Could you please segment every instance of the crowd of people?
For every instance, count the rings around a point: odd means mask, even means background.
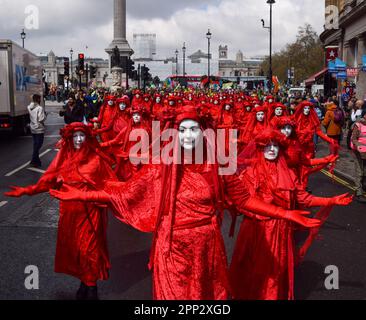
[[[173,300],[209,300],[230,298],[240,300],[273,300],[294,299],[294,269],[302,260],[335,205],[348,206],[354,197],[346,194],[328,198],[318,197],[310,193],[308,187],[309,176],[326,167],[332,171],[338,158],[343,129],[346,125],[347,114],[339,107],[337,99],[333,97],[323,103],[313,98],[284,101],[278,96],[261,96],[256,93],[238,90],[216,91],[194,90],[154,90],[145,92],[137,90],[112,93],[101,90],[80,91],[70,97],[60,115],[64,117],[66,125],[61,131],[58,154],[37,184],[26,187],[14,187],[7,195],[16,197],[47,192],[60,200],[60,215],[55,263],[55,271],[76,277],[81,280],[76,299],[97,299],[97,281],[108,279],[108,271],[111,267],[108,255],[106,222],[108,208],[117,219],[143,232],[153,233],[149,266],[153,277],[153,298]],[[361,170],[365,167],[366,141],[366,113],[357,102],[350,113],[350,119],[355,121],[351,128],[350,147],[358,158]],[[231,236],[234,234],[238,216],[243,216],[232,259],[228,264],[221,228],[224,213],[229,213],[232,220]],[[232,174],[222,176],[220,161],[210,161],[210,150],[222,150],[231,157],[231,145],[237,146],[231,161],[235,161],[237,170]],[[131,138],[136,131],[145,133],[149,148],[154,149],[156,142],[153,132],[155,123],[159,124],[159,139],[162,162],[155,163],[150,153],[136,152],[146,141]],[[329,147],[329,155],[316,159],[316,146],[320,137]],[[223,131],[226,140],[221,144],[203,133]],[[296,243],[294,235],[298,231],[307,232],[307,239],[301,244]],[[160,138],[168,130],[178,133],[168,141]],[[203,162],[198,162],[196,152],[200,146],[204,146]],[[311,219],[305,208],[318,207]],[[362,181],[357,200],[362,201],[363,186]],[[132,161],[139,157],[149,162]],[[169,152],[163,152],[169,146]]]

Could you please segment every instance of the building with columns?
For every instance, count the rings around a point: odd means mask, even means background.
[[[224,78],[245,77],[255,77],[260,76],[261,66],[265,58],[260,57],[246,58],[240,49],[237,53],[235,60],[228,59],[228,46],[223,46],[219,45],[219,76]]]
[[[320,36],[321,40],[325,47],[332,46],[338,47],[338,56],[346,63],[348,68],[358,68],[358,75],[354,77],[349,77],[348,80],[354,82],[356,85],[356,95],[358,99],[366,100],[366,72],[362,72],[362,59],[363,55],[366,55],[366,0],[326,0],[325,3],[326,8],[331,5],[336,6],[339,14],[338,21],[338,28],[330,28],[327,24],[328,15],[326,13],[324,31]]]

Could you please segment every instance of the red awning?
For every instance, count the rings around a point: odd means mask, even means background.
[[[308,78],[309,79],[305,80],[305,85],[308,86],[312,84],[316,81],[328,71],[328,68],[324,68],[324,69]]]

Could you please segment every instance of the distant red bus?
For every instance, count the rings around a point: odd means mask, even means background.
[[[207,86],[208,86],[208,76],[186,75],[185,77],[182,75],[173,75],[169,77],[166,80],[167,85],[174,88],[175,87],[179,85],[182,87],[191,88],[203,88]],[[211,85],[215,85],[219,86],[221,84],[221,80],[219,77],[213,76],[210,79]]]

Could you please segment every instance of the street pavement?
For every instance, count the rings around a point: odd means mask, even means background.
[[[61,300],[72,300],[79,285],[78,280],[66,275],[54,273],[53,268],[57,232],[58,210],[58,201],[45,194],[17,199],[4,197],[3,192],[8,190],[10,185],[25,186],[36,183],[42,174],[42,171],[31,171],[26,165],[30,159],[32,151],[32,139],[28,137],[20,137],[0,136],[0,299]],[[306,300],[355,299],[366,300],[366,205],[354,202],[348,208],[335,207],[330,218],[324,226],[318,239],[313,244],[301,266],[297,268],[295,276],[295,287],[296,299]],[[99,284],[99,299],[134,299],[139,300],[152,298],[152,289],[151,274],[147,267],[152,236],[148,234],[141,233],[119,222],[110,214],[109,218],[108,235],[109,248],[112,267],[109,280]],[[59,137],[59,130],[63,125],[63,119],[58,116],[59,105],[48,106],[47,132],[42,152],[43,169],[47,168],[57,152],[55,145]],[[327,197],[351,191],[345,183],[339,183],[346,177],[336,181],[323,173],[319,173],[310,178],[310,188],[314,195]],[[39,289],[30,291],[25,288],[24,281],[26,277],[25,268],[30,265],[38,266],[40,281]],[[325,270],[330,264],[339,268],[339,290],[326,290],[324,283],[326,277]],[[222,228],[229,260],[231,259],[235,239],[229,239],[230,218],[227,214]],[[240,229],[237,224],[236,233]]]

